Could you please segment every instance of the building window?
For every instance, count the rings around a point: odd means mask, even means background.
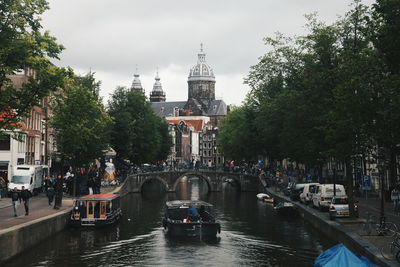
[[[0,150],[5,151],[9,151],[11,146],[11,139],[10,135],[6,134],[4,135],[0,135]]]

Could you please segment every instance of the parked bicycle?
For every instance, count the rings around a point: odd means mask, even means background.
[[[394,238],[392,241],[381,248],[381,253],[384,258],[390,260],[398,260],[396,261],[400,263],[400,233],[396,233]]]
[[[385,221],[383,222],[382,223],[378,221],[377,217],[368,213],[367,214],[367,220],[363,225],[363,231],[368,235],[372,235],[370,234],[374,231],[377,235],[386,236],[393,236],[397,234],[398,229],[395,223]]]

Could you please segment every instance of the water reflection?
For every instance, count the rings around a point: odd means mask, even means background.
[[[173,266],[188,266],[192,265],[213,266],[310,266],[319,253],[333,244],[307,225],[299,218],[285,218],[277,217],[271,204],[258,201],[254,193],[240,193],[234,186],[228,185],[224,187],[224,191],[219,193],[209,193],[207,183],[201,178],[186,177],[179,183],[177,193],[165,193],[160,182],[151,182],[145,186],[146,190],[141,194],[131,194],[122,198],[121,203],[123,214],[121,222],[116,226],[95,230],[67,229],[27,251],[21,257],[17,257],[4,266],[148,266],[152,265]],[[218,239],[213,241],[168,238],[164,233],[161,222],[165,201],[176,199],[201,199],[214,205],[216,217],[221,224],[221,233]]]
[[[202,178],[195,177],[193,176],[189,177],[184,176],[180,180],[176,189],[176,199],[189,200],[198,200],[209,193],[209,190],[207,182]]]

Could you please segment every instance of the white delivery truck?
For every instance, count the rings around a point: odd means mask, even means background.
[[[39,165],[18,165],[13,168],[12,176],[8,186],[8,191],[12,191],[15,187],[19,192],[23,185],[27,189],[33,194],[37,194],[41,191],[43,183],[43,167]]]

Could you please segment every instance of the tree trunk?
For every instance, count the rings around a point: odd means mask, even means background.
[[[392,187],[396,186],[398,183],[397,174],[396,157],[396,153],[394,148],[391,148],[389,152],[389,164],[388,169],[389,167],[390,185],[388,186]]]
[[[348,202],[349,206],[350,218],[355,218],[354,202],[353,185],[353,177],[351,160],[350,158],[346,158],[345,160],[346,170],[346,176],[347,190]]]

